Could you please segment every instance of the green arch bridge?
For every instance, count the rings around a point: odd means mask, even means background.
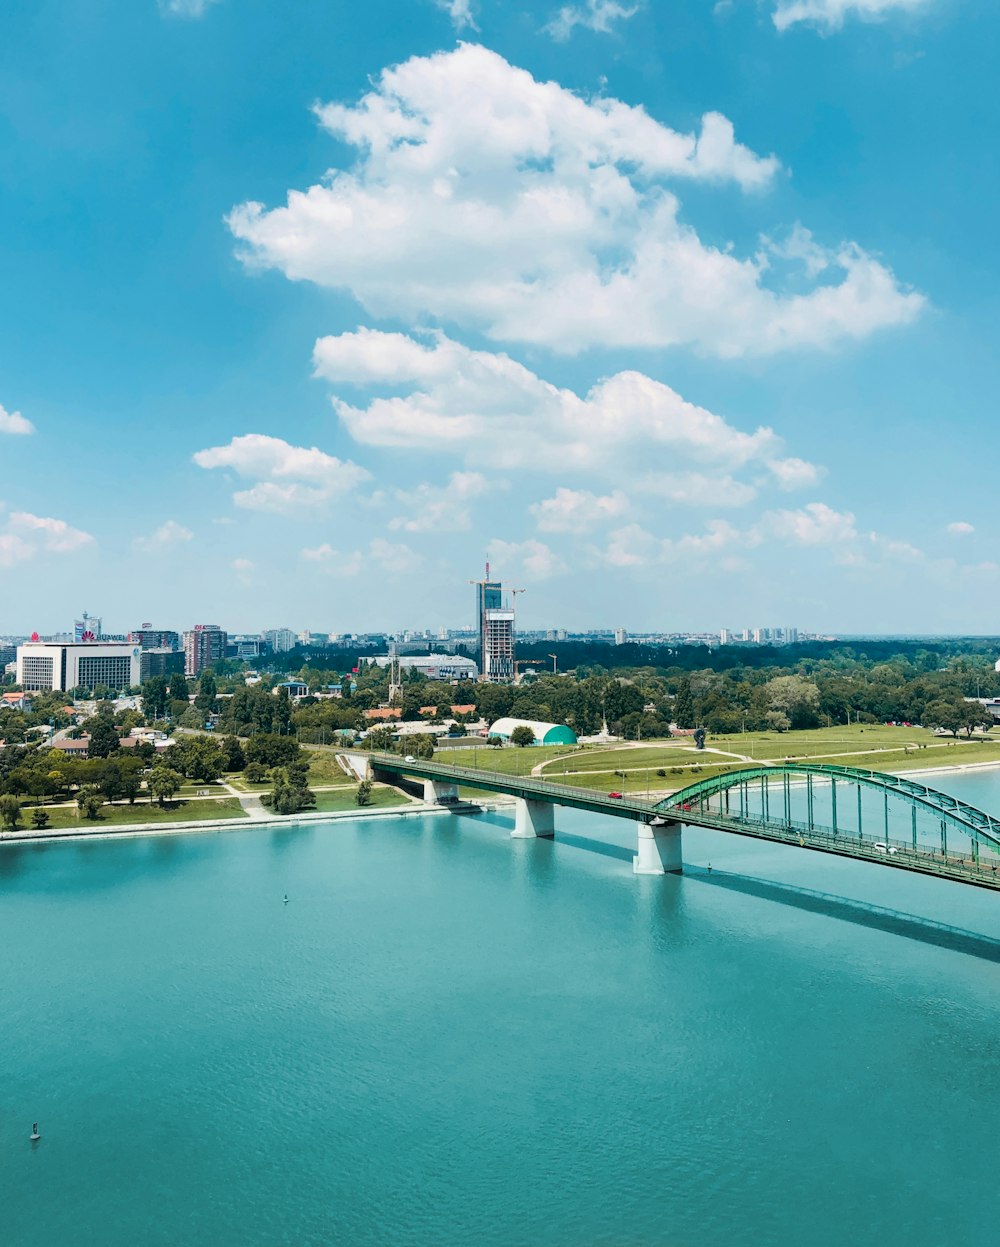
[[[547,780],[428,761],[411,761],[393,754],[343,753],[340,759],[359,778],[367,774],[385,782],[423,781],[425,800],[448,808],[460,803],[459,787],[514,796],[516,803],[514,838],[553,837],[555,807],[562,806],[633,820],[637,825],[636,874],[681,871],[681,828],[686,824],[848,857],[983,887],[1000,889],[1000,819],[925,785],[893,775],[847,767],[805,763],[789,763],[740,768],[702,779],[656,803],[627,795],[620,798]]]

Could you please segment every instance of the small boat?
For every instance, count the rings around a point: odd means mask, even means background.
[[[287,892],[284,896],[283,903],[285,904],[289,903],[289,898],[287,894]]]
[[[34,1122],[32,1128],[32,1132],[30,1136],[30,1141],[35,1142],[39,1141],[41,1137],[38,1127],[38,1123]]]

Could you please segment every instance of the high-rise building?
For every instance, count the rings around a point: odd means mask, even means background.
[[[720,645],[727,645],[729,642],[729,630],[724,628],[720,630],[719,635]]]
[[[275,653],[287,652],[293,649],[299,641],[296,634],[289,629],[285,627],[265,630],[262,634],[263,638]]]
[[[184,674],[186,659],[182,650],[168,647],[145,647],[140,649],[140,667],[142,683],[155,676],[162,676],[168,678],[173,674]]]
[[[73,640],[77,643],[85,642],[89,643],[102,638],[103,634],[101,617],[90,616],[87,612],[83,612],[82,619],[74,622]]]
[[[514,659],[514,633],[515,613],[512,607],[504,607],[501,582],[490,580],[490,570],[487,562],[485,579],[476,583],[477,632],[479,667],[482,678],[494,682],[512,680],[515,674]]]
[[[140,647],[127,642],[86,641],[78,643],[32,641],[17,647],[17,682],[26,690],[40,690],[67,691],[78,687],[90,690],[103,686],[118,692],[140,684]]]
[[[142,650],[153,649],[165,649],[177,651],[181,649],[181,637],[176,631],[155,629],[148,623],[143,623],[140,628],[132,630],[128,636],[128,640],[134,644],[138,644]]]
[[[217,625],[200,624],[183,634],[183,643],[185,658],[185,674],[189,676],[199,675],[202,670],[226,659],[227,633]]]
[[[624,645],[628,640],[628,634],[626,629],[622,628],[617,628],[614,632],[614,642],[616,646]]]

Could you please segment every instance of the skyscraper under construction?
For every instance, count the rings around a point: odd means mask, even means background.
[[[490,682],[502,682],[514,679],[514,629],[515,613],[512,605],[504,606],[501,582],[490,580],[490,568],[487,562],[484,580],[474,582],[476,588],[478,659],[481,677]]]

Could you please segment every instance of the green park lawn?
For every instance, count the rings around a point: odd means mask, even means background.
[[[107,827],[185,821],[196,821],[246,817],[238,800],[232,796],[221,799],[175,801],[162,808],[158,805],[142,801],[132,805],[124,804],[104,805],[99,819],[91,820],[81,817],[76,806],[44,806],[49,816],[49,827],[55,829],[76,828],[95,831]],[[31,829],[31,807],[24,807],[22,821],[23,829]]]
[[[365,810],[385,808],[409,804],[408,798],[396,789],[379,785],[374,786],[371,793],[371,803],[367,806],[359,808],[355,800],[356,784],[343,789],[316,792],[315,810],[324,813],[347,811],[363,812]]]

